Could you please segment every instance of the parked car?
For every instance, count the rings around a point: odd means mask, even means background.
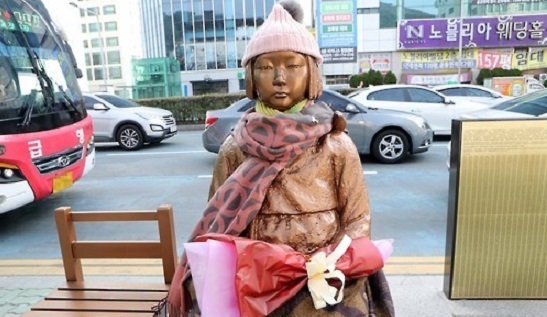
[[[451,120],[457,118],[463,113],[486,108],[489,107],[487,105],[470,101],[455,101],[434,90],[420,86],[412,85],[384,85],[380,86],[370,87],[351,93],[348,97],[360,102],[366,106],[375,108],[396,110],[414,113],[424,117],[431,126],[434,131],[435,135],[451,135]]]
[[[490,106],[513,98],[509,96],[505,96],[499,92],[492,89],[481,86],[476,85],[464,84],[453,84],[451,85],[442,85],[433,87],[433,89],[439,92],[448,97],[452,100],[457,101],[467,101],[465,100],[486,104]]]
[[[513,99],[507,100],[488,109],[470,112],[461,115],[461,119],[507,119],[530,118],[547,118],[547,89],[543,89]],[[450,142],[447,146],[447,157],[446,164],[449,169],[450,167],[450,154],[451,146]]]
[[[433,139],[433,133],[425,119],[417,115],[396,111],[383,110],[368,108],[356,101],[348,98],[334,91],[325,90],[319,100],[326,102],[333,110],[342,112],[347,120],[347,128],[349,135],[355,144],[360,154],[371,154],[381,163],[399,163],[410,154],[426,152],[429,148]],[[206,125],[202,137],[204,148],[211,152],[218,153],[220,146],[245,112],[253,106],[255,102],[246,98],[234,103],[225,109],[208,111],[206,115]]]
[[[167,138],[174,136],[177,132],[177,126],[173,115],[170,111],[158,108],[144,107],[133,101],[119,97],[115,95],[104,93],[95,93],[97,94],[84,93],[83,97],[86,110],[93,120],[95,142],[118,142],[121,147],[126,150],[136,150],[142,147],[144,143],[158,143]]]
[[[492,107],[487,109],[461,114],[461,119],[481,119],[504,118],[547,118],[547,88],[529,93],[513,99],[507,100]]]

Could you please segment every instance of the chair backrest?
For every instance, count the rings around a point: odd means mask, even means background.
[[[101,211],[73,212],[70,207],[63,207],[55,209],[55,217],[62,254],[66,281],[83,281],[83,273],[80,259],[115,258],[158,258],[162,259],[165,284],[170,284],[172,280],[177,264],[176,243],[174,232],[173,213],[171,205],[162,205],[156,210],[128,211]],[[74,222],[104,222],[106,221],[124,222],[135,221],[157,221],[159,229],[159,241],[83,241],[76,238]]]

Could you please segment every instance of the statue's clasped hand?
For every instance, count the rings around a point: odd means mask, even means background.
[[[346,252],[352,241],[346,234],[333,252],[327,256],[324,252],[320,252],[311,257],[309,261],[306,264],[306,268],[308,279],[307,285],[312,297],[315,309],[321,309],[329,305],[334,305],[339,303],[343,300],[345,281],[345,276],[341,271],[336,269],[336,263],[342,255]],[[333,278],[340,280],[341,285],[340,290],[330,285],[327,280]]]

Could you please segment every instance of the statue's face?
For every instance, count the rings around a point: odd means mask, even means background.
[[[307,91],[308,83],[308,70],[306,57],[302,54],[289,51],[282,51],[263,54],[257,58],[254,65],[253,78],[258,96],[267,106],[280,111],[285,111],[304,99]]]

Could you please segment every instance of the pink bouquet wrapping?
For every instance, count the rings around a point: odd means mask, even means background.
[[[295,295],[307,283],[310,288],[310,261],[318,254],[320,259],[339,252],[334,269],[344,275],[340,280],[369,276],[383,267],[385,260],[393,253],[392,240],[371,241],[367,238],[348,239],[345,249],[341,253],[338,247],[331,245],[319,250],[309,257],[285,245],[279,245],[222,234],[209,234],[197,237],[196,242],[184,244],[193,279],[197,300],[203,317],[222,316],[263,316],[272,312]],[[328,268],[325,272],[332,272],[333,268]]]

